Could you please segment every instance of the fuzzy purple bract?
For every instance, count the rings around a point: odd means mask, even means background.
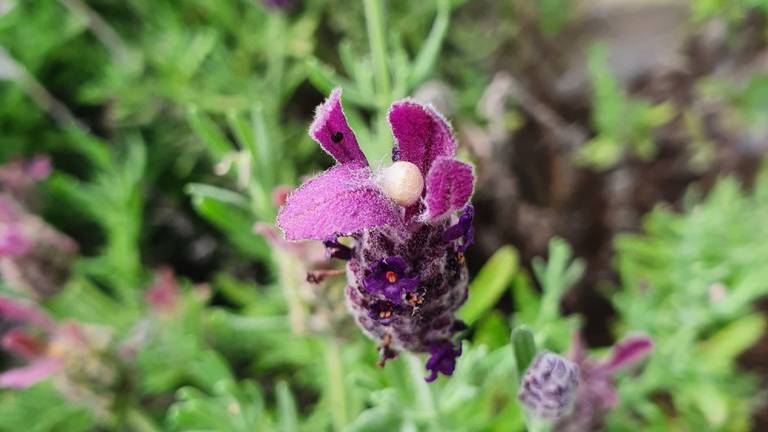
[[[395,102],[389,110],[388,118],[395,141],[391,160],[413,163],[419,170],[425,186],[420,198],[409,206],[400,206],[385,195],[376,180],[379,173],[370,167],[344,114],[341,103],[341,89],[336,89],[318,109],[309,133],[337,162],[335,166],[306,182],[289,196],[279,213],[277,223],[288,240],[323,240],[330,257],[348,260],[346,297],[348,306],[359,325],[368,336],[379,343],[382,364],[400,351],[431,354],[426,366],[431,373],[427,380],[435,380],[438,373],[451,375],[461,350],[456,334],[465,327],[454,315],[466,299],[468,277],[463,253],[473,240],[472,208],[469,202],[473,189],[474,178],[471,166],[455,159],[457,145],[451,127],[443,117],[432,108],[407,100]],[[355,244],[345,244],[339,237],[351,237]]]

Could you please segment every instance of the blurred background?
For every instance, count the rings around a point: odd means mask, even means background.
[[[512,431],[533,430],[517,398],[519,374],[509,340],[512,329],[524,324],[534,332],[537,346],[569,357],[582,367],[582,383],[570,417],[543,428],[567,431],[747,431],[768,429],[768,301],[768,172],[762,159],[768,150],[768,3],[764,0],[545,0],[535,1],[397,0],[0,0],[0,328],[2,332],[0,422],[1,431]],[[425,384],[422,357],[406,354],[378,369],[375,343],[365,339],[346,313],[340,279],[307,284],[306,271],[334,268],[317,243],[288,244],[274,227],[276,211],[290,189],[333,163],[306,134],[315,108],[335,86],[343,87],[345,110],[369,160],[385,164],[393,142],[384,116],[391,101],[406,97],[433,104],[455,126],[461,158],[475,165],[476,244],[468,251],[471,296],[458,315],[470,326],[455,375]],[[605,368],[619,341],[634,334],[651,338],[654,350],[629,367]]]

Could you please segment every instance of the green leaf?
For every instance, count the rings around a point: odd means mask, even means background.
[[[412,67],[409,82],[410,87],[414,88],[429,78],[433,68],[440,53],[441,47],[449,28],[451,7],[448,0],[439,0],[437,3],[437,14],[429,34],[415,60]]]
[[[474,334],[473,341],[475,345],[485,345],[493,349],[507,345],[510,331],[510,327],[506,318],[500,311],[495,310],[478,320]]]
[[[284,432],[293,432],[298,430],[298,414],[295,399],[288,384],[284,381],[279,381],[276,386],[277,408],[278,430]]]
[[[194,106],[189,106],[187,110],[187,120],[194,131],[200,138],[207,147],[210,154],[217,161],[222,159],[229,153],[236,150],[220,129],[209,117],[202,113]]]
[[[514,329],[511,335],[511,342],[516,361],[516,365],[518,373],[518,377],[522,377],[528,367],[535,357],[537,350],[532,331],[527,326],[523,325]]]
[[[190,183],[185,188],[186,193],[193,196],[193,199],[200,197],[212,199],[220,202],[234,205],[245,210],[249,209],[248,201],[246,197],[234,191],[205,184],[195,183]]]
[[[700,360],[708,363],[711,367],[725,369],[731,367],[736,358],[743,352],[752,346],[762,335],[766,327],[766,322],[763,316],[755,313],[741,318],[729,324],[720,330],[708,339],[701,343],[699,347]]]
[[[504,246],[495,253],[482,268],[470,285],[468,300],[459,311],[459,316],[466,324],[471,325],[492,308],[507,288],[512,278],[518,270],[518,253],[512,246]]]
[[[533,324],[535,321],[541,306],[541,302],[540,295],[534,289],[531,282],[530,277],[526,272],[519,272],[513,280],[513,292],[515,308],[515,320],[522,323]]]

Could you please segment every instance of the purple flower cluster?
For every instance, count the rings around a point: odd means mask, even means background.
[[[59,291],[67,280],[72,263],[77,253],[78,247],[73,240],[46,223],[32,212],[36,195],[34,190],[36,183],[50,175],[51,167],[49,159],[44,156],[38,156],[30,160],[16,160],[0,167],[0,275],[11,288],[21,291],[34,298],[47,298]]]
[[[90,388],[110,386],[116,382],[116,372],[114,368],[114,361],[105,361],[101,356],[108,346],[112,337],[106,328],[88,327],[71,322],[56,322],[38,307],[5,297],[0,297],[0,318],[18,326],[5,333],[0,341],[2,348],[24,360],[26,365],[11,369],[0,373],[0,388],[24,389],[49,378],[54,378],[61,391],[75,400],[81,400],[82,390],[86,387]]]
[[[289,240],[323,240],[330,256],[348,261],[346,298],[348,307],[365,333],[380,344],[381,364],[403,350],[418,353],[431,353],[426,367],[432,372],[427,381],[435,380],[438,373],[451,375],[461,350],[454,337],[465,327],[455,316],[455,311],[466,301],[468,276],[463,254],[473,239],[471,198],[474,180],[471,166],[455,159],[457,145],[451,128],[444,118],[430,107],[407,100],[395,102],[387,115],[396,143],[392,153],[393,165],[383,170],[374,170],[370,167],[344,114],[341,104],[341,91],[336,89],[318,109],[309,135],[338,162],[334,167],[307,181],[288,197],[278,216],[277,223]],[[354,245],[346,245],[339,237],[353,237]]]
[[[573,403],[579,384],[579,369],[576,364],[558,355],[548,352],[541,352],[536,357],[522,377],[518,398],[526,407],[529,412],[537,418],[550,419],[558,418],[567,413]]]

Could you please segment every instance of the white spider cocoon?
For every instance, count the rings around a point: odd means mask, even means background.
[[[424,187],[424,179],[418,167],[414,163],[403,161],[397,161],[387,168],[383,170],[379,179],[380,186],[384,194],[397,204],[403,206],[408,206],[417,202],[421,195]]]

